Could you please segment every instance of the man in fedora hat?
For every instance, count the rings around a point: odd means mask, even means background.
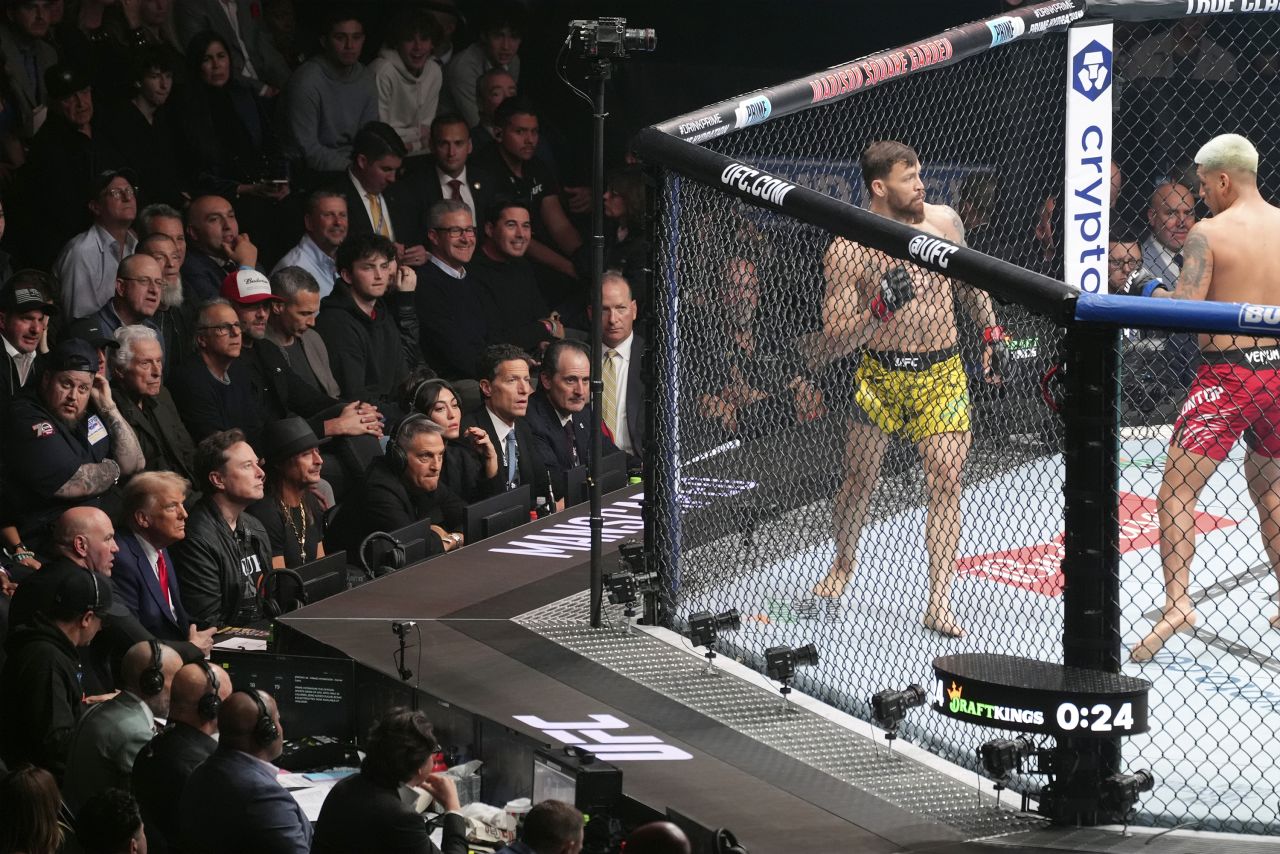
[[[271,543],[272,568],[293,568],[325,556],[323,544],[325,506],[315,491],[321,480],[322,457],[319,448],[326,440],[319,439],[304,419],[295,416],[275,421],[265,428],[263,441],[267,475],[264,498],[247,509],[264,525]]]

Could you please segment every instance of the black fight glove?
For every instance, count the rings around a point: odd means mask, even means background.
[[[871,310],[875,317],[882,322],[888,322],[896,311],[913,299],[915,295],[914,282],[904,266],[898,265],[885,272],[880,279],[879,292],[873,299],[870,305]]]

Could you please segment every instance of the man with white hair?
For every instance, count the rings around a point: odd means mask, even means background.
[[[122,417],[133,429],[145,460],[145,471],[172,471],[189,480],[194,480],[195,443],[184,424],[172,397],[162,381],[166,358],[156,331],[148,326],[128,325],[116,329],[114,338],[121,345],[111,353],[111,382]]]
[[[1280,339],[1269,335],[1200,334],[1201,362],[1173,432],[1159,495],[1160,546],[1166,596],[1159,621],[1130,654],[1133,661],[1149,661],[1175,633],[1191,630],[1198,620],[1189,593],[1190,565],[1195,553],[1197,499],[1204,486],[1243,435],[1247,446],[1244,467],[1252,498],[1258,510],[1264,546],[1273,568],[1280,574],[1280,432]],[[1280,300],[1280,209],[1264,201],[1257,187],[1258,152],[1245,137],[1224,133],[1205,144],[1195,156],[1201,197],[1213,215],[1192,227],[1184,244],[1182,272],[1169,287],[1154,279],[1141,287],[1143,295],[1184,299],[1276,305]],[[1280,614],[1271,617],[1271,627],[1280,628]]]

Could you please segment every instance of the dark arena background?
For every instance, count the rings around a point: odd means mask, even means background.
[[[657,243],[653,280],[652,550],[661,579],[660,614],[669,625],[688,632],[692,613],[738,611],[742,628],[720,633],[718,649],[763,668],[766,647],[815,645],[817,664],[797,671],[796,687],[863,720],[873,720],[872,694],[919,684],[933,705],[964,708],[959,686],[934,675],[938,656],[996,654],[1083,667],[1149,682],[1147,728],[1134,725],[1132,709],[1065,706],[1021,747],[1028,758],[1005,781],[1060,816],[1082,815],[1075,785],[1103,786],[1106,776],[1149,771],[1154,784],[1133,810],[1102,807],[1095,819],[1266,835],[1280,830],[1276,732],[1280,724],[1275,581],[1239,443],[1199,495],[1191,591],[1200,622],[1141,664],[1128,657],[1161,612],[1158,492],[1172,428],[1194,370],[1194,330],[1238,332],[1237,317],[1181,303],[1159,317],[1144,297],[1105,295],[1143,263],[1144,237],[1154,232],[1177,244],[1204,210],[1192,160],[1199,146],[1223,132],[1244,134],[1261,150],[1261,194],[1274,201],[1280,182],[1276,100],[1280,17],[1273,3],[1064,2],[1011,7],[1001,15],[717,103],[642,131],[636,149],[653,167]],[[911,264],[917,301],[951,287],[956,298],[899,314],[894,335],[937,362],[918,395],[940,427],[916,433],[875,391],[889,365],[823,332],[868,316],[839,280],[879,279],[900,260]],[[874,140],[901,140],[918,151],[927,200],[964,227],[939,242],[868,214],[858,155]],[[898,733],[952,763],[980,771],[979,746],[1002,733],[923,708],[906,714]],[[1002,326],[1007,360],[995,384],[983,329]],[[1095,763],[1091,784],[1080,783],[1082,763]],[[860,408],[880,430],[850,421]],[[1160,276],[1156,246],[1144,265]],[[954,441],[971,424],[971,447]]]

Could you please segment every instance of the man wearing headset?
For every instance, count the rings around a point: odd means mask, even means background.
[[[233,691],[230,673],[205,660],[180,668],[172,684],[168,726],[145,746],[138,755],[133,765],[133,790],[142,814],[149,851],[153,854],[165,854],[180,840],[179,803],[188,779],[194,770],[214,753],[218,745],[218,715],[221,705]]]
[[[218,711],[219,748],[190,775],[180,800],[179,815],[184,841],[183,850],[191,854],[223,854],[234,851],[279,854],[309,854],[313,827],[296,801],[277,780],[278,769],[271,762],[282,754],[284,734],[275,700],[266,692],[254,690],[233,692]]]
[[[129,789],[134,762],[139,752],[155,734],[156,718],[166,718],[169,713],[172,681],[182,665],[181,657],[172,649],[152,639],[133,644],[126,653],[121,666],[121,690],[112,698],[86,711],[77,724],[69,746],[66,777],[62,786],[63,800],[74,813],[95,793],[108,788]]]

